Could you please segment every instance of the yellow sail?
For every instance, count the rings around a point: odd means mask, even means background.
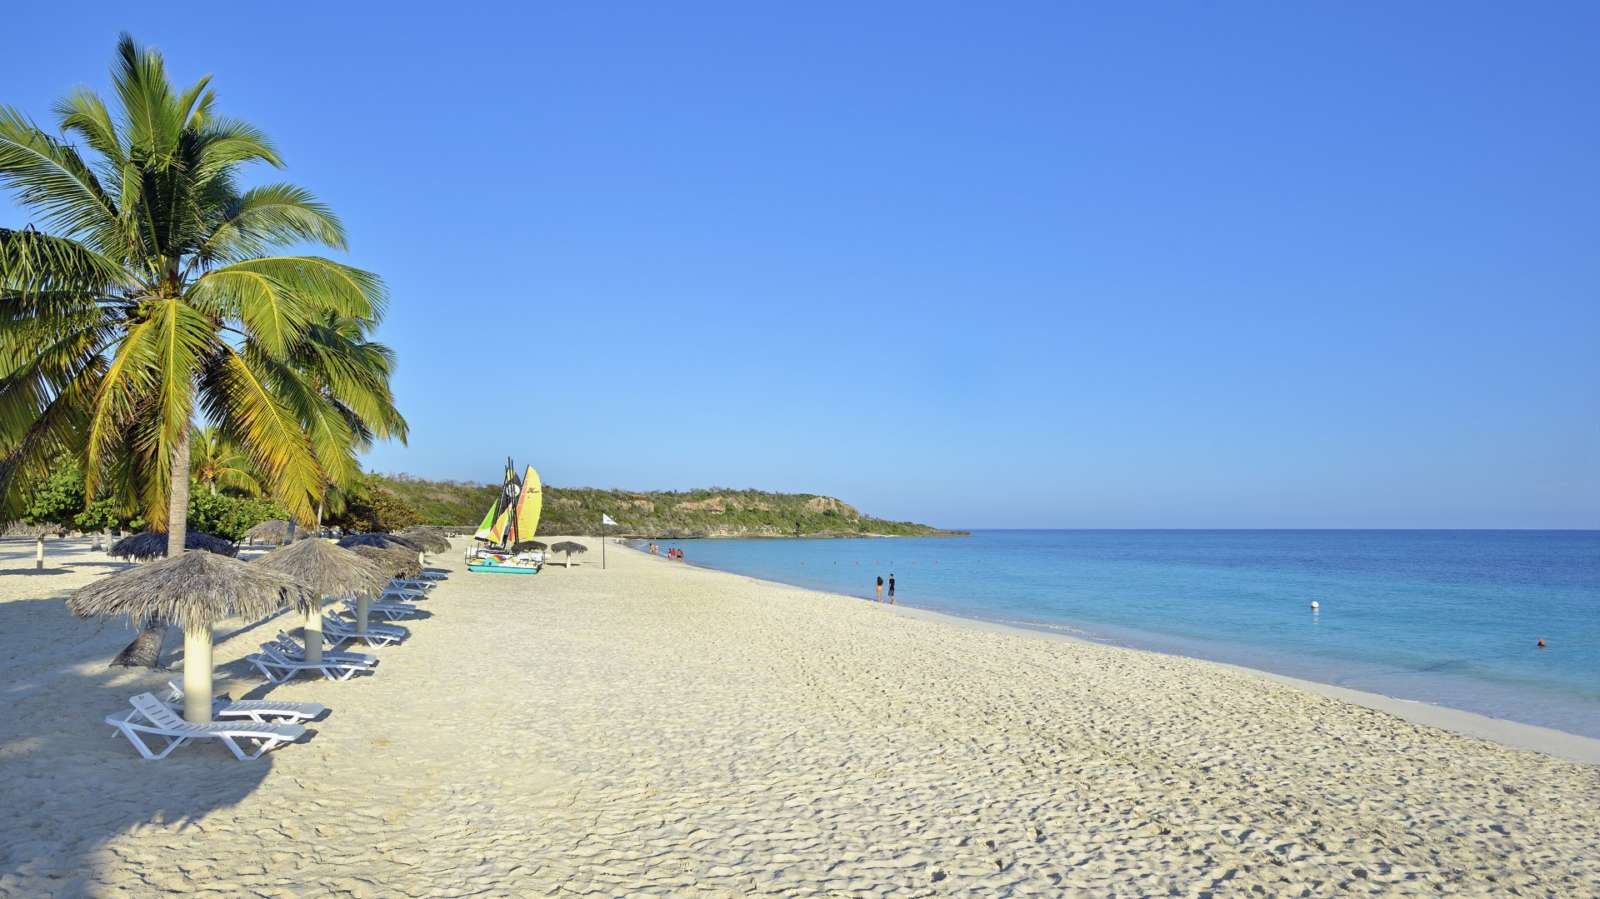
[[[526,468],[516,509],[515,540],[520,543],[534,540],[538,523],[542,509],[542,485],[537,471],[530,465]]]

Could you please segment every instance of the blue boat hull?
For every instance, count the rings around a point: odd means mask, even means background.
[[[475,561],[468,564],[468,570],[472,572],[513,574],[536,574],[540,571],[539,567],[516,566],[510,565],[501,565],[486,561]]]

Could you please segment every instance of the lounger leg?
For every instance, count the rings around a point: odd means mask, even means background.
[[[187,737],[167,737],[168,741],[158,753],[153,753],[148,746],[137,734],[141,729],[134,725],[130,724],[122,729],[124,733],[146,760],[157,760],[164,759],[175,749],[187,741]],[[143,732],[153,733],[147,730]]]
[[[269,750],[279,744],[281,740],[267,738],[246,737],[242,738],[251,742],[254,748],[254,752],[248,753],[239,746],[234,737],[224,735],[223,740],[238,759],[242,761],[249,761],[258,759]]]
[[[131,728],[127,726],[117,727],[117,732],[126,737],[134,746],[141,756],[147,760],[153,760],[157,758]]]

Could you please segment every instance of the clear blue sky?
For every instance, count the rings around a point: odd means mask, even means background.
[[[22,4],[0,66],[0,100],[47,119],[50,101],[79,83],[102,88],[119,30],[162,49],[182,81],[213,72],[224,110],[266,128],[291,164],[287,174],[340,211],[353,238],[349,259],[386,277],[394,307],[381,335],[401,353],[397,385],[412,443],[375,450],[369,468],[489,481],[509,453],[558,484],[652,488],[745,486],[835,494],[874,514],[968,527],[1600,527],[1600,115],[1599,4],[1422,4],[912,4],[574,4],[432,7],[443,15],[408,14],[396,5],[213,5],[192,14],[115,4]],[[0,224],[21,219],[0,201]]]

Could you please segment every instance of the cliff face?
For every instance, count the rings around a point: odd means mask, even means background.
[[[598,535],[602,513],[619,522],[607,533],[647,538],[847,536],[885,535],[904,536],[956,535],[963,533],[912,523],[873,518],[837,498],[808,494],[784,494],[761,491],[714,488],[688,491],[647,492],[545,486],[540,535]],[[419,511],[425,523],[443,525],[476,524],[498,493],[494,485],[426,481],[399,476],[382,478],[385,486]]]

